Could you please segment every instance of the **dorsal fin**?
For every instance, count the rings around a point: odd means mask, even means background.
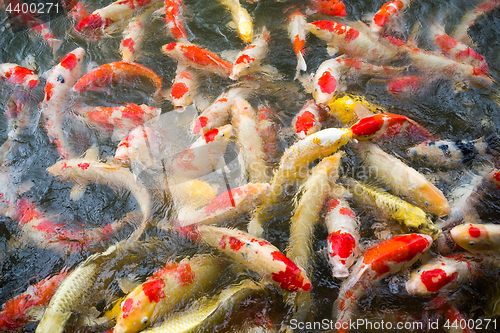
[[[99,159],[99,150],[97,146],[92,146],[85,152],[82,158],[83,159],[88,159],[98,161]]]

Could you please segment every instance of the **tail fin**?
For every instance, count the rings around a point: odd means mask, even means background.
[[[295,80],[299,77],[300,71],[306,71],[307,69],[307,65],[303,56],[301,52],[298,52],[297,55],[297,64],[296,73],[294,79]]]

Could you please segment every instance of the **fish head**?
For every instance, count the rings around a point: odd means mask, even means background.
[[[75,31],[86,39],[94,41],[101,39],[104,35],[104,30],[113,24],[115,22],[109,18],[102,18],[100,12],[95,12],[83,19],[75,26]]]
[[[155,278],[151,278],[141,285],[135,288],[125,299],[121,304],[121,309],[117,319],[116,325],[114,329],[114,333],[133,333],[141,331],[151,324],[151,319],[155,311],[157,305],[165,296],[163,289],[165,284],[161,279]]]
[[[459,225],[451,229],[450,234],[451,238],[461,247],[472,253],[477,253],[484,252],[488,251],[492,249],[492,245],[490,239],[490,233],[483,225],[475,224],[468,223]]]
[[[428,235],[435,241],[443,231],[435,225],[430,218],[426,217],[422,218],[415,216],[415,218],[406,220],[413,223],[405,228],[410,233],[418,233]]]
[[[206,143],[215,142],[228,142],[231,136],[232,130],[232,125],[228,124],[217,128],[216,128],[209,130],[205,133],[203,135],[204,139]]]
[[[399,133],[403,125],[409,118],[400,115],[385,113],[377,114],[372,116],[360,119],[358,122],[350,127],[353,133],[353,137],[359,140],[368,140],[385,136],[392,136]]]
[[[232,72],[229,78],[233,80],[237,80],[241,77],[252,73],[252,63],[256,60],[247,54],[243,54],[237,58],[233,64],[233,67]]]
[[[244,42],[249,43],[252,41],[253,37],[253,23],[249,20],[245,20],[241,22],[240,22],[238,26],[238,32],[240,37]]]
[[[47,170],[52,176],[56,176],[61,180],[69,180],[71,177],[71,171],[72,171],[74,167],[73,163],[70,162],[70,160],[62,160],[57,162],[53,165],[51,167],[47,168]]]

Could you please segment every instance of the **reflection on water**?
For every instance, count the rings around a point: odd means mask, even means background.
[[[100,41],[87,41],[73,31],[74,22],[68,15],[52,20],[49,25],[56,38],[64,40],[54,59],[51,48],[29,29],[14,32],[5,12],[0,12],[0,63],[16,63],[38,72],[40,83],[30,96],[31,124],[13,138],[9,150],[3,151],[4,167],[1,176],[9,186],[27,189],[22,196],[28,199],[46,216],[69,229],[83,225],[89,228],[102,227],[122,218],[128,213],[139,209],[138,203],[127,190],[114,191],[105,185],[89,184],[81,199],[75,202],[69,198],[73,184],[56,180],[45,171],[58,160],[58,155],[39,120],[39,106],[48,74],[63,56],[77,47],[83,47],[86,52],[83,64],[83,73],[103,64],[121,60],[119,49],[121,32],[112,32]],[[420,123],[438,138],[450,140],[475,140],[488,133],[496,133],[500,122],[499,96],[495,85],[490,88],[454,84],[445,80],[433,80],[414,95],[398,99],[386,91],[387,80],[367,79],[350,86],[349,92],[360,94],[390,112],[404,115]],[[132,81],[126,84],[115,84],[108,90],[80,93],[70,92],[68,107],[79,105],[113,106],[126,102],[161,107],[162,115],[159,121],[148,124],[158,136],[158,144],[152,154],[162,157],[163,166],[137,161],[130,168],[151,190],[153,218],[156,222],[166,216],[174,216],[171,198],[158,183],[165,180],[159,175],[197,139],[190,134],[190,126],[197,113],[192,107],[184,113],[176,113],[167,98],[160,102],[152,97],[150,86],[141,81]],[[247,100],[255,107],[264,103],[276,111],[275,120],[279,127],[278,149],[280,153],[295,141],[289,128],[294,116],[311,97],[298,81],[293,80],[297,61],[287,34],[287,14],[292,6],[306,9],[308,3],[297,0],[283,1],[261,0],[254,3],[241,2],[252,16],[256,31],[265,26],[270,32],[269,52],[263,64],[272,66],[283,76],[269,75]],[[16,220],[0,216],[0,303],[23,292],[31,285],[68,267],[74,268],[93,252],[105,250],[108,244],[127,238],[136,226],[132,223],[125,225],[106,243],[99,243],[83,251],[61,251],[45,248],[23,233]],[[200,253],[222,254],[204,245],[200,245],[158,228],[149,227],[140,243],[103,265],[94,287],[82,304],[81,316],[87,316],[93,306],[100,312],[124,295],[119,281],[126,277],[142,282],[169,260],[179,260]],[[409,296],[404,290],[404,279],[398,276],[381,282],[360,301],[355,317],[373,321],[433,323],[438,318],[429,298]],[[232,55],[246,46],[232,27],[230,13],[216,0],[185,0],[184,16],[194,43],[219,54]],[[432,46],[426,37],[426,28],[436,14],[442,17],[447,31],[452,31],[466,12],[474,8],[476,1],[439,1],[421,0],[412,4],[401,21],[399,34],[406,39],[411,35],[416,22],[422,22],[422,27],[414,39],[423,48]],[[312,281],[314,304],[309,320],[319,322],[332,319],[332,308],[342,281],[333,278],[325,256],[327,230],[320,224],[314,233]],[[173,41],[160,14],[145,25],[143,45],[137,62],[154,71],[162,80],[165,89],[169,89],[175,75],[176,63],[160,52],[162,46]],[[499,54],[500,10],[494,10],[479,18],[469,33],[488,64],[493,81],[498,82],[500,65]],[[271,209],[264,237],[283,252],[287,246],[289,223],[294,208],[292,200],[297,188],[292,186],[286,190],[281,203]],[[451,169],[435,169],[406,155],[407,143],[395,140],[384,143],[384,149],[395,153],[430,178],[434,177],[439,188],[448,196],[463,173],[464,166]],[[498,278],[498,268],[492,268],[478,281],[461,289],[461,296],[451,296],[470,318],[481,319],[490,290],[482,285]],[[111,139],[100,140],[98,135],[73,117],[66,121],[65,134],[80,154],[97,142],[102,159],[114,156],[117,146]],[[222,168],[200,179],[212,183],[216,194],[245,184],[237,157],[238,145],[231,142],[224,158],[228,168]],[[292,310],[283,303],[281,292],[273,289],[253,300],[256,310],[239,310],[255,314],[264,308],[276,323],[290,319]],[[201,74],[199,78],[197,105],[206,106],[235,82],[216,75]],[[364,243],[369,246],[374,239],[372,224],[385,222],[374,210],[352,201],[352,206],[362,223],[360,233]],[[307,75],[314,73],[321,63],[329,57],[324,42],[311,35],[306,44]],[[384,1],[345,1],[348,21],[361,20],[378,9]],[[488,222],[497,222],[500,209],[496,190],[492,189],[479,203],[481,217]],[[251,273],[235,269],[229,265],[207,294],[214,295],[230,284]],[[353,178],[360,163],[350,146],[346,146],[342,169],[344,174]],[[250,216],[246,213],[223,224],[245,230]],[[0,84],[0,103],[2,111],[14,90],[6,84]],[[9,133],[6,117],[0,117],[0,141],[6,141]],[[85,1],[91,11],[102,7],[111,1]],[[98,325],[77,331],[103,332],[107,327]],[[240,314],[234,316],[233,323],[250,318]],[[25,327],[30,333],[36,329],[36,321]],[[397,60],[390,65],[406,66],[405,60]],[[323,126],[339,126],[332,120],[327,120]],[[360,326],[358,332],[377,331]],[[397,332],[420,331],[408,329],[387,330]],[[320,331],[330,331],[331,327],[326,325]],[[305,328],[297,331],[318,331]]]

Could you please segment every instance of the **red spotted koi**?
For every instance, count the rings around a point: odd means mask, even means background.
[[[170,93],[170,98],[173,104],[177,111],[183,111],[185,107],[189,106],[193,101],[197,93],[197,89],[199,84],[196,71],[192,69],[188,66],[181,63],[178,63],[175,77],[172,86]]]
[[[127,27],[124,31],[122,41],[120,44],[120,52],[122,55],[122,60],[125,62],[133,62],[140,58],[140,53],[139,51],[142,45],[143,40],[144,36],[144,26],[151,14],[150,11],[145,11],[145,12],[132,18],[129,23]]]
[[[192,44],[178,43],[172,43],[162,46],[162,53],[175,60],[189,65],[189,66],[226,77],[230,76],[233,68],[232,64],[222,59],[215,54],[207,50]]]
[[[396,17],[400,15],[414,0],[396,0],[394,1],[389,1],[382,5],[382,6],[374,15],[370,25],[371,30],[376,33],[379,33],[387,29],[388,26],[394,21]]]
[[[311,0],[312,9],[319,13],[334,16],[342,17],[347,15],[344,3],[340,0]]]
[[[186,24],[183,17],[183,12],[185,8],[184,4],[182,0],[165,0],[165,23],[171,34],[176,40],[188,40],[188,34],[186,30]]]
[[[314,102],[316,101],[310,100],[296,115],[292,121],[292,129],[297,135],[299,139],[304,139],[308,135],[315,133],[321,129],[321,123],[320,118],[321,110],[319,106]]]
[[[220,250],[237,262],[254,271],[263,277],[270,277],[273,283],[284,290],[294,292],[307,292],[311,290],[311,283],[304,270],[283,254],[276,247],[265,240],[258,238],[244,232],[234,229],[230,229],[204,225],[193,226],[177,229],[180,233],[194,241],[198,242],[202,241]]]
[[[233,64],[232,72],[229,78],[233,80],[237,80],[243,76],[249,75],[254,73],[260,69],[261,62],[264,60],[268,49],[268,44],[270,39],[270,35],[265,26],[261,35],[257,38],[249,45],[239,52],[236,59]]]
[[[430,236],[416,233],[396,236],[388,240],[382,242],[366,251],[356,265],[352,269],[351,277],[344,281],[334,306],[338,310],[337,321],[341,327],[340,332],[347,332],[349,325],[345,325],[351,318],[358,301],[362,296],[375,282],[380,280],[385,277],[398,272],[416,262],[424,253],[428,251],[433,242]]]
[[[151,155],[149,147],[151,143],[156,141],[156,132],[151,128],[147,126],[138,126],[129,133],[126,137],[121,140],[115,153],[115,159],[123,165],[126,166],[130,166],[134,162],[141,162],[147,165],[151,165],[153,158]]]
[[[15,86],[19,86],[26,90],[32,90],[37,86],[39,81],[38,76],[35,72],[31,70],[20,66],[16,64],[8,63],[2,63],[0,66],[0,79],[9,83]]]
[[[472,253],[497,253],[500,249],[500,225],[494,224],[477,224],[467,223],[456,226],[450,230],[450,234],[453,241],[461,247]]]

